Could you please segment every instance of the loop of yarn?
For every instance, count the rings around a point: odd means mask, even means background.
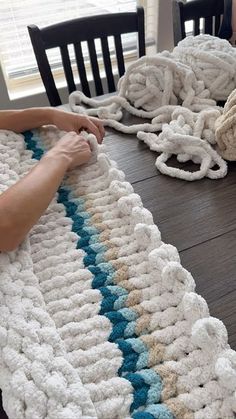
[[[156,167],[162,173],[170,176],[192,181],[206,177],[213,179],[223,178],[227,172],[227,165],[212,146],[216,143],[216,134],[218,137],[219,151],[222,157],[231,160],[236,159],[236,154],[234,150],[234,110],[228,115],[224,113],[221,119],[222,109],[216,106],[216,100],[225,100],[236,86],[236,51],[227,41],[208,35],[201,35],[194,37],[190,36],[182,40],[172,52],[164,51],[155,55],[142,57],[130,66],[123,77],[118,81],[118,95],[104,100],[97,100],[88,98],[81,92],[73,92],[69,98],[69,103],[73,112],[80,112],[82,103],[93,108],[85,110],[88,115],[95,115],[102,119],[105,125],[127,134],[137,134],[138,138],[144,140],[152,149],[161,154],[156,161]],[[194,172],[187,171],[173,167],[169,167],[166,162],[173,154],[177,155],[178,162],[185,162],[190,160],[200,165],[200,169]],[[150,119],[150,121],[128,126],[122,123],[123,110],[128,112],[138,117]],[[162,131],[158,139],[150,134]],[[219,134],[215,133],[215,123],[217,119],[217,127]],[[214,165],[218,166],[218,170],[212,170]]]
[[[164,124],[161,134],[158,137],[157,135],[143,132],[138,132],[138,138],[147,143],[151,150],[163,153],[156,159],[156,166],[161,172],[170,176],[179,178],[191,181],[205,177],[213,179],[221,178],[225,176],[227,172],[227,164],[211,146],[208,141],[208,129],[214,122],[220,113],[218,110],[204,110],[198,114],[190,114],[188,110],[180,108],[175,110],[171,116],[172,120],[169,124]],[[200,170],[193,172],[187,171],[177,168],[167,166],[166,162],[174,153],[179,161],[184,161],[191,160],[200,165]],[[216,165],[219,167],[216,171],[211,168]],[[212,136],[209,137],[210,142],[213,142]]]
[[[0,254],[0,385],[2,389],[4,407],[10,419],[60,419],[97,418],[102,419],[154,417],[159,418],[234,419],[236,411],[236,356],[227,343],[227,332],[222,322],[209,316],[206,301],[195,293],[195,283],[191,275],[181,264],[177,248],[162,242],[160,233],[149,211],[143,207],[140,198],[118,169],[98,147],[97,161],[90,160],[87,165],[69,172],[55,198],[18,250]],[[3,146],[3,156],[0,152],[0,167],[4,167],[6,178],[0,180],[0,185],[11,186],[12,180],[29,171],[35,162],[31,157],[31,153],[22,147],[22,137],[0,132],[0,142]],[[58,132],[50,128],[33,134],[27,142],[38,155],[57,141]],[[189,113],[185,117],[177,110],[175,118],[187,133],[186,119],[193,129],[196,121]],[[203,131],[206,124],[198,122],[197,129]],[[19,164],[12,167],[12,158]]]
[[[121,115],[120,113],[122,108],[134,115],[140,117],[153,119],[162,112],[162,107],[169,106],[176,106],[180,104],[194,111],[198,111],[208,107],[215,105],[215,101],[209,98],[209,93],[201,80],[197,80],[191,68],[179,61],[175,60],[171,54],[165,51],[151,57],[145,56],[130,65],[125,74],[119,81],[118,86],[118,95],[104,100],[99,100],[88,98],[81,92],[74,92],[69,95],[69,104],[73,112],[80,112],[82,102],[94,109],[85,109],[88,115],[95,115],[101,117],[109,114],[109,118],[102,119],[104,124],[118,129],[123,125],[117,123]],[[151,124],[147,124],[147,130],[152,129]],[[132,132],[138,132],[135,125]],[[119,111],[119,117],[115,116]]]
[[[117,204],[118,208],[119,209],[121,214],[128,215],[129,215],[132,213],[132,209],[135,207],[142,207],[142,205],[141,198],[136,194],[131,194],[128,196],[122,197],[118,200]]]
[[[92,155],[90,159],[90,163],[95,162],[97,161],[98,149],[98,143],[96,137],[92,134],[88,134],[87,136],[87,140],[90,146],[92,153]]]
[[[227,331],[223,323],[218,319],[211,317],[208,318],[200,319],[195,322],[192,329],[192,337],[195,343],[200,347],[209,352],[213,355],[213,353],[217,353],[226,348],[228,338]]]

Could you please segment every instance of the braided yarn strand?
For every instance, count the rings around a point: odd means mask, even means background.
[[[227,332],[222,322],[210,316],[205,300],[195,293],[195,283],[190,273],[183,268],[176,248],[162,242],[159,229],[154,225],[151,213],[144,208],[140,199],[114,162],[109,160],[102,147],[97,146],[93,135],[86,138],[92,144],[93,152],[92,160],[86,165],[69,173],[54,199],[20,248],[16,252],[1,253],[0,310],[0,383],[2,390],[4,407],[10,419],[71,419],[75,418],[128,419],[234,419],[236,411],[236,354],[228,345]],[[1,155],[0,186],[2,191],[14,183],[36,163],[31,157],[38,159],[63,133],[50,127],[24,135],[28,150],[25,150],[22,136],[0,130]]]

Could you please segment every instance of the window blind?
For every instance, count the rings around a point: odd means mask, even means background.
[[[44,27],[58,22],[91,15],[119,12],[135,11],[137,5],[143,6],[145,13],[145,33],[146,37],[147,53],[156,53],[156,48],[155,44],[157,37],[157,12],[159,0],[48,0],[0,0],[0,23],[1,27],[0,46],[0,63],[3,73],[10,100],[14,100],[45,91],[39,72],[30,39],[28,34],[27,25],[31,24],[35,24],[40,27]],[[65,87],[66,83],[59,48],[47,50],[47,53],[55,81],[58,89]],[[137,46],[137,39],[136,34],[122,35],[126,64],[130,63],[136,58]],[[73,45],[68,47],[76,86],[80,81],[74,53]],[[100,40],[95,40],[101,77],[105,76],[104,71]],[[87,46],[87,43],[82,43],[85,58],[87,54],[86,69],[88,78],[92,80],[91,68]],[[109,37],[108,41],[112,60],[115,72],[116,62],[114,43],[113,37]]]
[[[0,23],[1,27],[0,46],[0,60],[4,71],[5,77],[9,79],[27,75],[37,71],[37,66],[27,29],[27,25],[31,24],[35,24],[40,27],[44,27],[58,22],[91,15],[107,13],[134,11],[136,8],[137,0],[58,0],[51,1],[47,0],[0,0]],[[146,18],[146,28],[150,28],[154,27],[151,21],[152,19],[151,6],[156,0],[142,0],[137,2],[146,8],[145,12]],[[51,50],[49,53],[50,58],[55,62],[59,60],[59,52]],[[127,45],[132,44],[132,37],[128,36],[126,40]],[[148,29],[146,35],[152,36],[152,31]]]

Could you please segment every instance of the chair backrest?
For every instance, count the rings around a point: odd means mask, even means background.
[[[40,29],[35,25],[27,26],[36,58],[41,77],[44,84],[49,101],[52,106],[57,106],[61,104],[61,100],[58,93],[48,59],[46,50],[57,47],[60,48],[61,57],[69,93],[76,90],[68,48],[68,45],[73,44],[80,81],[82,91],[91,98],[91,96],[82,49],[81,42],[86,41],[88,48],[91,66],[97,96],[104,93],[100,75],[95,44],[94,40],[100,37],[104,65],[109,93],[116,90],[108,42],[108,37],[113,35],[119,76],[121,77],[125,71],[124,57],[121,36],[121,34],[136,32],[138,33],[138,53],[139,57],[145,55],[144,13],[143,7],[138,7],[136,12],[119,13],[109,14],[80,18],[56,24]]]
[[[173,0],[173,17],[174,39],[174,43],[176,46],[178,42],[186,37],[186,33],[185,22],[193,21],[193,35],[195,36],[200,34],[200,19],[203,19],[203,33],[226,38],[226,36],[220,36],[220,30],[226,4],[228,9],[230,9],[229,5],[232,3],[232,0],[193,0],[186,3],[177,0]]]

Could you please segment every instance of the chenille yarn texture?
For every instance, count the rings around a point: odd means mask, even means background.
[[[236,90],[233,90],[229,96],[223,110],[223,114],[216,120],[215,127],[216,131],[215,132],[216,140],[219,154],[225,159],[235,161],[236,159]]]
[[[52,202],[22,245],[14,252],[0,254],[0,385],[2,389],[4,407],[10,419],[77,419],[82,418],[121,419],[234,419],[236,410],[236,354],[228,345],[226,328],[221,321],[210,316],[205,300],[195,293],[195,284],[191,274],[182,267],[176,248],[162,242],[160,232],[153,222],[151,213],[143,207],[140,197],[135,193],[123,174],[96,143],[90,134],[88,138],[93,148],[93,156],[89,164],[69,173]],[[23,136],[0,130],[0,184],[2,192],[25,174],[62,133],[51,127],[40,131],[28,132]]]
[[[208,35],[201,35],[194,37],[190,36],[179,43],[172,53],[166,51],[150,56],[146,56],[139,59],[128,68],[125,74],[119,81],[117,95],[103,100],[88,99],[82,92],[73,92],[70,96],[69,101],[72,111],[97,116],[102,119],[105,125],[129,134],[137,134],[138,138],[145,141],[151,149],[161,154],[156,161],[156,166],[162,173],[190,181],[208,177],[212,179],[218,179],[224,177],[227,172],[227,164],[215,149],[216,140],[215,135],[215,128],[216,120],[222,115],[223,109],[216,105],[216,101],[225,101],[229,95],[236,87],[236,51],[227,41]],[[174,154],[180,162],[191,160],[195,163],[201,164],[199,170],[193,173],[188,171],[167,166],[166,161]],[[121,122],[124,110],[136,116],[151,120],[128,126]],[[82,104],[92,107],[85,110]],[[217,170],[211,170],[216,164]]]

